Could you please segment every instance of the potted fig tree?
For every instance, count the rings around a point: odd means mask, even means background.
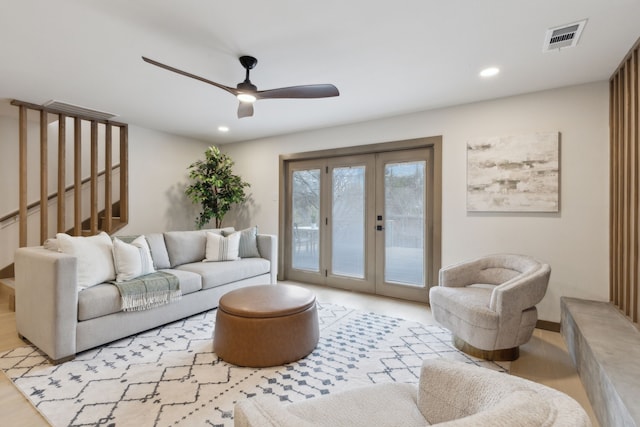
[[[195,203],[199,203],[202,209],[196,221],[196,225],[199,230],[215,218],[215,227],[220,228],[224,217],[234,204],[242,203],[248,199],[244,189],[251,185],[242,180],[240,176],[233,174],[232,169],[234,163],[230,157],[220,151],[218,147],[212,146],[205,151],[205,159],[196,161],[189,166],[189,178],[193,181],[185,190],[186,195]]]

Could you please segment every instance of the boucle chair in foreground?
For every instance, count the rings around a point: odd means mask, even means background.
[[[259,397],[237,402],[234,415],[236,427],[268,427],[272,426],[291,427],[368,427],[401,426],[405,427],[435,425],[451,427],[474,427],[481,426],[504,427],[554,426],[571,427],[589,427],[591,423],[583,408],[574,400],[565,394],[545,386],[517,377],[480,367],[446,359],[432,359],[423,362],[418,386],[399,383],[377,384],[353,389],[288,405],[278,402],[277,398]]]
[[[511,254],[498,254],[483,257],[440,269],[439,286],[430,289],[430,304],[434,319],[452,332],[454,345],[463,352],[489,360],[516,360],[519,355],[519,346],[530,340],[537,322],[537,305],[545,295],[551,271],[550,266],[527,256]]]

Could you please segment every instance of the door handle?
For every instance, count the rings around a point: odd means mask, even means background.
[[[384,228],[382,225],[377,225],[376,228],[377,231],[381,231],[385,229]]]

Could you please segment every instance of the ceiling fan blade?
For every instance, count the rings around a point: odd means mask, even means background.
[[[254,112],[253,104],[248,102],[239,102],[238,113],[237,111],[238,118],[250,117],[253,116]]]
[[[255,96],[259,99],[291,98],[315,98],[334,97],[340,95],[338,90],[333,84],[316,84],[314,85],[307,85],[279,88],[261,91],[256,91]]]
[[[238,84],[236,88],[226,86],[193,74],[142,56],[143,61],[163,69],[215,86],[232,94],[241,100],[237,112],[238,118],[251,117],[254,113],[253,101],[260,99],[295,98],[322,98],[339,96],[339,91],[333,84],[323,84],[305,85],[286,87],[260,91],[253,85],[249,79],[249,71],[256,66],[257,61],[254,57],[246,56],[240,57],[240,61],[246,72],[246,76],[244,81]]]
[[[234,95],[237,95],[239,91],[235,88],[229,87],[212,81],[207,79],[173,67],[159,62],[146,57],[142,56],[142,59],[146,62],[159,67],[176,73],[181,75],[195,79],[214,86],[224,90]]]

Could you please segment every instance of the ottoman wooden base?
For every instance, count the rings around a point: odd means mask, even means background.
[[[221,298],[216,317],[216,324],[214,330],[214,350],[219,357],[225,361],[239,366],[264,367],[280,365],[298,360],[312,352],[318,343],[319,329],[315,297],[312,292],[298,286],[286,285],[260,285],[240,289],[230,292]]]

